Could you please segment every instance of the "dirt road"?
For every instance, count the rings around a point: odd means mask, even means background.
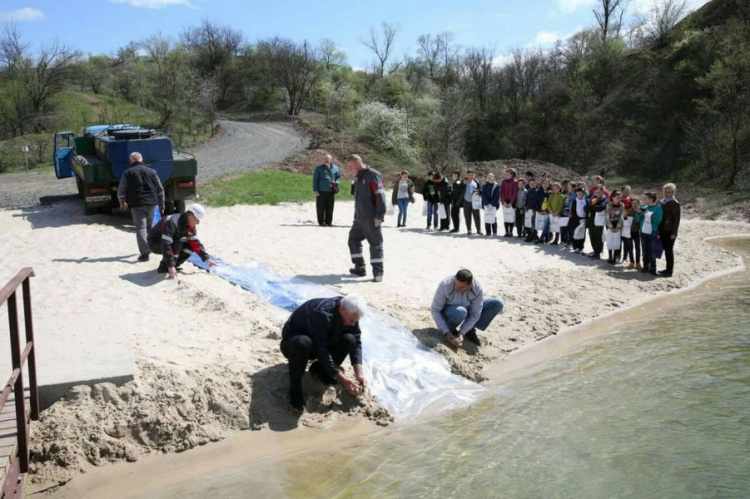
[[[234,172],[259,168],[281,160],[298,152],[307,146],[308,139],[297,131],[292,125],[281,123],[262,123],[223,120],[219,122],[224,131],[222,136],[191,151],[198,160],[198,182],[204,182],[218,175]],[[21,208],[49,203],[78,195],[74,178],[60,180],[56,178],[53,172],[0,174],[0,209]]]

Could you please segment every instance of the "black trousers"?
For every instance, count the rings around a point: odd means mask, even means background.
[[[317,218],[319,226],[326,225],[331,226],[332,224],[333,215],[335,199],[335,195],[332,191],[328,192],[319,191],[318,195],[316,198]]]
[[[362,241],[366,239],[370,247],[370,261],[375,275],[382,275],[384,270],[383,238],[381,227],[376,227],[374,223],[374,219],[355,219],[349,233],[348,245],[350,250],[351,259],[357,269],[364,269],[366,265],[364,259]]]
[[[313,348],[313,343],[310,337],[303,335],[299,335],[284,339],[280,343],[280,349],[285,358],[289,359],[290,386],[293,391],[301,391],[301,386],[302,378],[306,370],[308,361],[318,359]],[[339,342],[333,345],[329,345],[329,351],[336,365],[340,366],[346,358],[354,349],[356,345],[356,340],[353,334],[344,334]]]
[[[664,250],[664,254],[666,262],[666,270],[669,274],[673,272],[674,264],[674,248],[675,240],[671,239],[671,233],[667,232],[660,232],[660,237]]]
[[[467,232],[471,234],[472,220],[472,215],[473,217],[476,228],[478,234],[481,234],[481,228],[480,215],[479,210],[473,209],[472,202],[464,200],[463,205],[464,212],[464,216],[467,227]]]
[[[516,227],[518,234],[518,236],[522,236],[524,232],[525,212],[523,208],[516,208],[515,214],[516,216]]]
[[[190,249],[185,246],[184,245],[182,251],[176,256],[175,261],[175,266],[178,267],[183,263],[191,256],[192,252]],[[160,238],[153,240],[148,240],[150,252],[154,254],[162,255],[162,247]]]
[[[446,230],[450,229],[450,214],[452,213],[451,208],[451,204],[449,203],[444,203],[443,205],[446,213],[447,217],[443,219],[440,219],[439,225],[441,230]]]
[[[450,212],[454,230],[460,230],[460,216],[462,205],[459,203],[457,203],[452,205]]]
[[[594,225],[589,228],[590,240],[593,250],[596,255],[600,255],[603,251],[604,247],[603,239],[602,241],[604,227]]]

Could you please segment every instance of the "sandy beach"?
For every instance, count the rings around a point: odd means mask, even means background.
[[[0,212],[3,249],[0,278],[6,281],[21,267],[34,267],[35,327],[72,340],[82,333],[104,335],[132,351],[138,369],[134,381],[119,387],[103,385],[75,389],[43,414],[41,422],[33,425],[33,488],[40,489],[62,482],[92,466],[120,460],[134,461],[151,450],[179,451],[222,439],[240,429],[279,430],[303,426],[321,429],[342,421],[369,419],[384,426],[391,419],[371,398],[359,403],[334,388],[312,387],[320,393],[317,404],[297,422],[286,406],[286,372],[278,348],[279,332],[287,315],[237,287],[197,269],[187,268],[178,281],[168,281],[154,271],[158,262],[136,263],[137,250],[129,219],[116,217],[85,217],[75,200],[50,206]],[[748,224],[684,221],[676,247],[675,277],[657,279],[548,246],[540,247],[509,239],[424,232],[419,200],[411,209],[408,228],[396,229],[393,215],[385,223],[385,280],[378,284],[348,276],[349,256],[346,241],[353,204],[337,203],[333,228],[320,228],[315,223],[314,204],[210,209],[198,232],[208,251],[230,262],[263,261],[278,273],[301,277],[343,293],[360,292],[374,306],[399,320],[425,343],[447,357],[455,372],[477,381],[485,379],[485,367],[522,346],[655,295],[690,285],[709,275],[738,265],[738,256],[704,242],[706,238],[750,233]],[[428,311],[437,281],[463,267],[471,269],[489,296],[501,296],[507,308],[481,337],[482,349],[453,351],[440,342]]]

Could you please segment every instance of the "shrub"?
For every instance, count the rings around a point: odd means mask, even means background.
[[[357,127],[361,138],[366,140],[376,147],[381,148],[401,158],[406,159],[414,156],[414,151],[411,139],[411,126],[407,112],[403,109],[392,108],[378,101],[359,105],[356,112],[357,120]]]

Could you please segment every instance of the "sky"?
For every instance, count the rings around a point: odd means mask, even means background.
[[[316,42],[324,38],[332,39],[347,54],[349,65],[356,68],[366,68],[373,58],[361,41],[368,36],[370,28],[386,22],[397,27],[396,54],[416,56],[416,38],[423,34],[452,33],[456,43],[464,47],[490,47],[500,63],[513,48],[537,47],[545,48],[596,22],[591,11],[596,0],[383,0],[364,2],[337,0],[268,0],[264,1],[246,0],[0,0],[0,23],[10,21],[16,23],[25,41],[34,47],[57,40],[86,54],[114,54],[118,48],[157,33],[177,37],[186,26],[196,25],[205,19],[230,26],[242,32],[248,42],[277,35],[288,38]],[[630,0],[629,12],[647,12],[655,0]],[[700,7],[708,0],[688,0],[691,10]]]

